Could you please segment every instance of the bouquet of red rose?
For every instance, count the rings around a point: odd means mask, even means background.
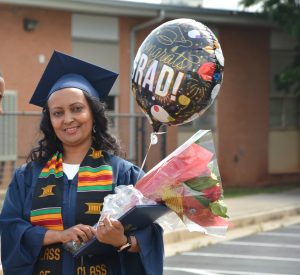
[[[135,186],[118,186],[116,189],[116,194],[106,196],[100,219],[105,215],[110,214],[111,217],[118,219],[125,213],[136,205],[163,204],[176,213],[186,226],[189,231],[198,231],[216,235],[224,235],[228,226],[227,215],[226,216],[227,208],[223,201],[223,192],[215,152],[213,140],[211,132],[207,130],[200,130],[182,145],[159,163],[141,178]]]
[[[147,173],[143,178],[139,180],[135,187],[146,197],[159,203],[163,203],[176,213],[185,224],[190,231],[203,231],[209,234],[223,235],[228,227],[227,214],[226,216],[227,208],[223,201],[223,191],[217,164],[212,135],[210,131],[206,131],[200,130],[187,141]]]

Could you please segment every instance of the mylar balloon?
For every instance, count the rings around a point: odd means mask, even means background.
[[[222,81],[224,65],[224,60],[221,48],[217,38],[211,30],[201,23],[191,19],[176,19],[165,23],[153,30],[146,38],[140,47],[134,60],[132,76],[132,91],[138,104],[146,115],[153,127],[154,132],[157,132],[162,124],[173,125],[183,124],[193,120],[203,113],[212,103],[219,91]]]

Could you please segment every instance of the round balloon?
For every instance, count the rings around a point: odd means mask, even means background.
[[[165,23],[153,30],[146,38],[138,50],[134,61],[132,75],[132,91],[138,104],[149,120],[153,127],[154,132],[157,132],[162,124],[171,125],[180,125],[191,121],[203,113],[212,103],[219,91],[222,82],[224,66],[224,60],[220,44],[214,34],[208,27],[201,23],[191,19],[176,19]]]

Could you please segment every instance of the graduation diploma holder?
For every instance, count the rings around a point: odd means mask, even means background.
[[[127,234],[133,231],[144,228],[151,224],[157,219],[165,214],[171,210],[164,205],[160,204],[155,205],[137,205],[132,208],[119,218],[119,220],[124,227],[126,235]],[[108,254],[117,253],[117,249],[111,245],[105,244],[98,241],[95,236],[87,242],[78,245],[66,244],[63,245],[66,250],[73,254],[73,257],[77,258],[81,256],[90,255]]]

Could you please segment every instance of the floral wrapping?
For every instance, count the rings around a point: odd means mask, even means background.
[[[105,215],[110,214],[111,217],[118,218],[124,213],[137,204],[151,204],[155,203],[164,204],[174,212],[186,226],[189,231],[197,231],[209,234],[223,236],[226,232],[228,226],[227,215],[227,208],[223,200],[223,192],[215,152],[212,134],[207,130],[200,130],[168,156],[159,163],[141,178],[137,183],[135,187],[131,186],[124,186],[117,189],[115,194],[107,196],[104,201],[104,205],[100,219]]]
[[[223,200],[223,191],[222,187],[216,159],[212,135],[210,131],[206,131],[200,130],[186,142],[158,164],[151,170],[137,183],[136,188],[146,197],[159,203],[163,203],[176,213],[185,224],[190,231],[201,231],[210,234],[223,235],[226,231],[228,224],[226,212],[227,208]]]

